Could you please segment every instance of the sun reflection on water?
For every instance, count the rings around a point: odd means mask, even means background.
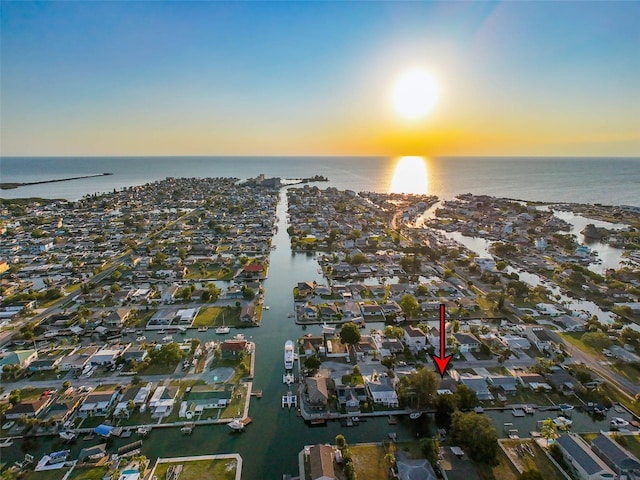
[[[399,158],[396,164],[391,182],[390,189],[390,193],[428,194],[428,171],[426,161],[424,157],[416,156],[407,156]]]

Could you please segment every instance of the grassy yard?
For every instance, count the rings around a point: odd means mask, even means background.
[[[565,332],[563,333],[558,333],[558,335],[572,345],[592,355],[600,361],[605,360],[609,360],[604,356],[601,351],[582,342],[582,337],[585,332]]]
[[[40,371],[35,373],[29,377],[29,381],[37,381],[54,380],[58,378],[59,372],[56,370],[50,370],[46,371]]]
[[[511,462],[519,464],[523,470],[536,470],[540,472],[545,480],[564,480],[563,476],[547,457],[544,452],[534,441],[528,440],[504,440],[503,444],[509,455]],[[534,455],[527,453],[523,455],[518,455],[517,447],[524,444],[528,445]],[[496,478],[504,478],[496,474]]]
[[[137,408],[129,416],[129,418],[124,417],[119,421],[118,426],[124,426],[143,425],[148,424],[157,423],[157,419],[152,419],[151,415],[151,411],[148,410],[141,414]]]
[[[23,480],[61,480],[68,471],[68,468],[61,468],[61,469],[42,471],[37,472],[31,471],[25,476]]]
[[[192,280],[208,279],[215,280],[232,280],[235,273],[235,270],[228,267],[217,264],[210,264],[204,265],[197,263],[188,267],[188,272],[186,278]]]
[[[140,328],[145,327],[152,316],[156,313],[156,309],[151,309],[147,310],[136,310],[127,320],[126,325],[131,328]]]
[[[168,468],[172,465],[183,465],[183,469],[180,475],[180,480],[198,480],[212,478],[223,480],[234,480],[236,475],[237,463],[235,459],[212,459],[210,460],[190,461],[166,463],[158,463],[154,471],[154,476],[160,479],[165,479]]]
[[[244,410],[244,406],[245,404],[248,391],[246,385],[240,383],[234,390],[231,401],[225,409],[221,412],[220,418],[233,418],[241,415]]]
[[[75,468],[68,478],[67,480],[101,480],[107,474],[108,470],[108,466],[101,466],[97,467],[95,466],[93,467],[79,467]]]
[[[175,371],[180,361],[170,364],[151,364],[146,368],[142,369],[137,372],[140,375],[162,375],[167,374],[165,375],[171,374]]]
[[[240,314],[240,311],[234,308],[211,307],[201,308],[192,325],[194,327],[203,327],[201,326],[213,327],[222,326],[224,321],[224,325],[231,327],[244,326],[239,318]]]
[[[638,458],[640,458],[640,439],[638,436],[624,435],[626,436],[620,435],[615,435],[614,438],[618,443]]]
[[[387,453],[382,445],[358,445],[349,447],[352,457],[354,465],[358,478],[363,478],[369,480],[387,480],[389,477],[389,467],[384,458]]]

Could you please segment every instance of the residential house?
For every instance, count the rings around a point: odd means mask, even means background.
[[[309,472],[311,480],[335,480],[337,479],[334,466],[334,453],[332,447],[318,444],[309,447]],[[301,478],[305,478],[307,476],[301,473]]]
[[[92,392],[87,395],[80,409],[79,414],[84,417],[91,416],[106,416],[110,408],[118,396],[118,390],[108,390],[104,391]]]
[[[573,394],[574,389],[580,382],[567,372],[562,370],[560,370],[545,375],[546,381],[555,389],[567,395]]]
[[[516,335],[507,334],[500,337],[500,341],[501,341],[503,345],[511,350],[526,350],[531,348],[531,344],[527,338]]]
[[[517,381],[515,377],[510,375],[489,375],[486,379],[487,381],[493,388],[498,389],[505,393],[510,394],[515,394],[517,391]]]
[[[112,327],[122,327],[131,314],[132,310],[127,308],[118,308],[109,314],[104,321],[105,325]]]
[[[46,355],[48,356],[41,357],[31,362],[29,366],[29,370],[33,372],[44,371],[51,371],[56,369],[62,359],[62,355],[52,355],[54,356]]]
[[[226,340],[220,345],[220,349],[222,358],[237,358],[241,351],[245,351],[247,347],[247,343],[245,340],[235,339],[229,339],[231,340]]]
[[[324,320],[329,321],[334,321],[339,319],[340,315],[338,307],[335,304],[331,303],[326,305],[321,305],[319,308],[320,317]]]
[[[355,413],[360,411],[360,403],[367,400],[366,386],[362,385],[353,386],[351,385],[338,385],[336,388],[336,394],[338,399],[339,405],[344,407],[347,413]]]
[[[565,459],[573,468],[577,476],[581,480],[615,480],[617,476],[589,447],[585,441],[577,434],[569,433],[559,437],[556,442]]]
[[[126,362],[132,362],[130,361],[140,362],[144,361],[148,357],[148,353],[147,349],[140,345],[135,345],[130,347],[123,352],[122,357]]]
[[[313,410],[324,410],[327,406],[329,394],[328,393],[327,378],[322,376],[306,377],[305,379],[306,397],[309,408]]]
[[[44,396],[36,400],[24,400],[10,408],[6,411],[4,416],[8,420],[14,420],[24,416],[31,418],[36,418],[52,401],[52,396]]]
[[[479,400],[494,400],[494,395],[490,392],[488,386],[487,381],[484,376],[468,374],[464,374],[459,377],[460,382],[475,392]]]
[[[119,356],[123,353],[121,349],[116,349],[102,348],[92,355],[90,360],[91,364],[96,366],[103,365],[110,365],[114,363]]]
[[[95,346],[89,346],[78,349],[63,357],[62,357],[58,366],[60,371],[68,371],[76,369],[82,370],[89,362],[92,356],[98,351],[99,347]]]
[[[376,375],[374,372],[374,375],[365,378],[365,386],[369,395],[375,403],[391,408],[395,408],[399,406],[399,402],[396,390],[390,378],[385,375]]]
[[[173,387],[159,386],[155,391],[149,401],[149,406],[151,410],[151,414],[152,418],[164,417],[170,415],[178,393],[178,389]]]
[[[82,403],[82,395],[71,395],[69,396],[61,397],[51,404],[49,408],[42,417],[43,420],[53,420],[60,424],[62,424],[69,419]]]
[[[33,349],[29,349],[27,350],[18,350],[0,353],[0,371],[2,371],[5,366],[12,365],[18,365],[22,369],[28,367],[32,361],[36,360],[38,356],[37,350]]]
[[[315,290],[315,286],[314,282],[298,282],[297,287],[297,296],[300,297],[304,297],[309,296],[313,294]]]
[[[551,350],[552,339],[547,330],[542,327],[527,327],[525,331],[528,338],[533,345],[535,345],[538,350],[543,353]]]
[[[464,353],[471,352],[475,352],[480,351],[481,343],[476,337],[469,333],[453,333],[453,336],[458,344],[460,352]]]
[[[516,373],[516,377],[519,383],[523,386],[531,389],[532,390],[540,390],[549,391],[553,388],[549,385],[544,377],[538,374],[530,373]]]
[[[361,306],[362,316],[366,318],[374,317],[378,317],[383,318],[383,313],[382,309],[379,305],[375,304],[362,304]]]
[[[411,325],[407,325],[404,329],[403,338],[405,345],[411,350],[415,352],[419,351],[426,348],[427,342],[427,337],[425,333],[419,328]]]
[[[623,447],[608,435],[602,433],[592,441],[591,448],[608,466],[621,476],[626,475],[628,479],[636,478],[640,478],[640,463],[639,459]]]
[[[254,303],[250,303],[242,306],[240,316],[240,321],[244,323],[254,323],[256,320],[256,308]]]

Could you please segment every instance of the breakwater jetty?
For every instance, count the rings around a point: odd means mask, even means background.
[[[59,179],[55,179],[32,182],[4,182],[0,183],[0,189],[13,189],[21,187],[35,185],[52,183],[68,181],[82,179],[113,175],[112,173],[106,172],[105,173],[85,175],[80,176],[70,177]]]

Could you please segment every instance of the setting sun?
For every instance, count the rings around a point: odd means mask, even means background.
[[[406,72],[397,79],[393,89],[393,94],[392,98],[394,108],[398,114],[407,119],[418,119],[423,117],[431,111],[437,102],[438,96],[438,86],[433,76],[425,70],[418,69]]]

